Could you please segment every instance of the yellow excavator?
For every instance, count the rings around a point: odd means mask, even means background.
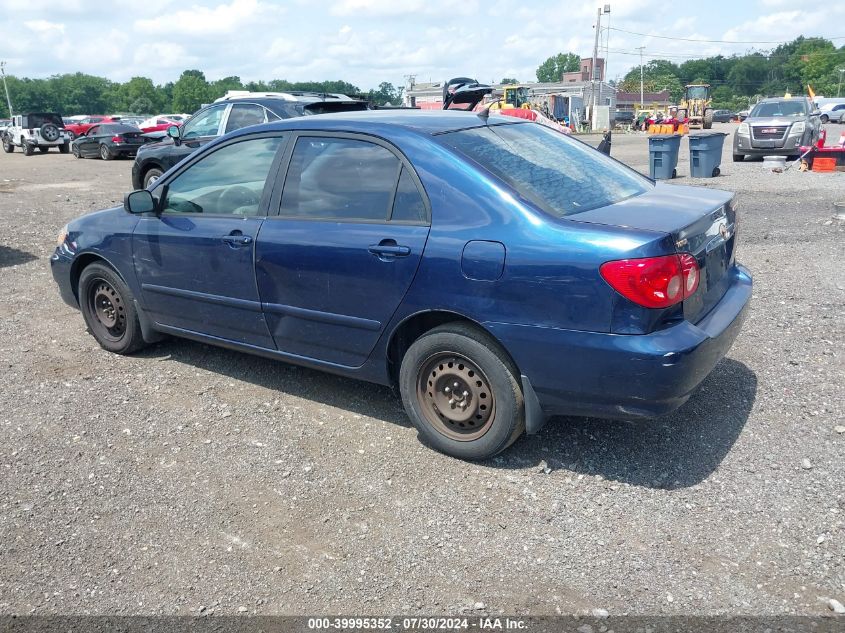
[[[713,114],[711,93],[709,84],[690,84],[685,86],[684,95],[678,107],[678,120],[688,119],[688,124],[690,128],[699,127],[706,129],[711,129],[713,121]]]

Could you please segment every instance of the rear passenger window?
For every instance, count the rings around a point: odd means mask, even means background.
[[[301,137],[297,140],[288,170],[282,198],[280,216],[287,217],[313,219],[331,219],[343,221],[387,221],[391,211],[390,206],[399,173],[400,163],[394,154],[382,146],[359,140],[336,138]]]
[[[265,122],[264,108],[259,105],[251,104],[234,104],[229,114],[225,130],[226,133],[254,125],[261,124]]]
[[[403,166],[397,188],[392,211],[391,219],[395,221],[416,222],[420,222],[426,219],[426,214],[425,205],[422,196],[408,170]]]

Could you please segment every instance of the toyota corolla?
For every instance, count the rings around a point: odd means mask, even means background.
[[[632,419],[657,417],[679,408],[727,352],[741,328],[751,294],[751,276],[736,260],[736,205],[730,192],[656,183],[574,139],[530,122],[468,113],[403,111],[357,113],[308,117],[247,128],[218,139],[169,170],[148,189],[127,194],[123,206],[82,216],[63,229],[50,263],[63,300],[80,309],[88,329],[104,349],[127,355],[169,334],[396,387],[423,441],[443,452],[466,459],[484,459],[504,450],[524,432],[536,433],[549,416],[564,414]]]

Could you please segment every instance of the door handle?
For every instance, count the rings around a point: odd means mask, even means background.
[[[222,241],[228,244],[233,247],[237,247],[244,246],[248,245],[252,243],[252,236],[244,235],[239,232],[231,234],[221,237]]]
[[[399,257],[405,257],[410,255],[411,249],[407,246],[397,245],[396,241],[391,239],[386,239],[375,245],[370,245],[368,249],[370,253],[385,261]]]

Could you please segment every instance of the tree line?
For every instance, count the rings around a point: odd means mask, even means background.
[[[754,52],[726,57],[722,55],[687,60],[679,64],[665,59],[652,59],[643,65],[643,87],[646,93],[668,90],[674,103],[679,102],[686,84],[705,83],[711,84],[714,107],[735,110],[747,108],[759,96],[777,96],[789,92],[794,95],[808,94],[808,85],[818,95],[829,97],[838,96],[840,89],[841,69],[845,69],[845,46],[838,48],[828,39],[801,36],[770,51]],[[562,73],[578,70],[580,58],[572,53],[561,53],[546,60],[536,71],[538,81],[560,81]],[[618,88],[627,92],[640,93],[640,66],[636,65],[618,84]]]
[[[58,112],[64,115],[122,113],[126,114],[193,113],[203,105],[223,96],[230,90],[246,90],[258,92],[277,92],[308,91],[345,94],[365,99],[377,105],[400,104],[402,97],[402,88],[394,87],[390,82],[382,82],[379,87],[365,92],[347,81],[292,82],[281,80],[242,82],[238,76],[231,76],[209,82],[201,70],[185,70],[175,82],[155,85],[151,79],[139,76],[122,83],[82,73],[55,75],[45,79],[21,78],[9,75],[6,79],[13,109],[16,113],[35,112]],[[0,119],[9,117],[6,101],[4,97],[0,102]]]

